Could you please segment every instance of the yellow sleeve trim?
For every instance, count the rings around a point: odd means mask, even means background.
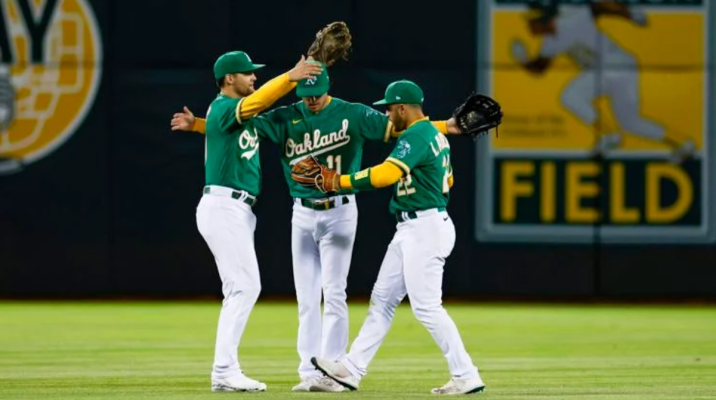
[[[339,179],[340,179],[340,188],[343,189],[352,189],[352,185],[350,177],[350,175],[341,175]]]
[[[449,134],[448,129],[447,122],[446,120],[442,120],[440,121],[431,121],[432,125],[439,131],[444,134]],[[403,134],[406,130],[400,131],[396,131],[393,126],[391,122],[390,124],[390,136],[394,137],[398,137]],[[386,135],[386,143],[388,138],[387,133]]]
[[[404,174],[403,170],[391,162],[387,161],[379,165],[371,168],[370,181],[371,179],[371,185],[376,188],[381,188],[393,185],[401,179]]]
[[[441,121],[431,121],[432,125],[439,131],[444,134],[449,134],[448,130],[447,123],[446,119]]]
[[[291,81],[287,72],[268,81],[253,93],[242,100],[237,107],[237,121],[241,122],[254,116],[270,107],[275,102],[295,88],[296,83]]]
[[[242,103],[244,102],[245,98],[241,98],[237,104],[235,111],[235,115],[238,122],[240,124],[242,123],[241,112]]]
[[[204,134],[206,133],[206,119],[200,118],[196,118],[194,124],[191,130],[199,133]]]
[[[410,173],[410,168],[403,162],[397,159],[392,157],[388,157],[385,161],[390,162],[402,169],[405,175],[409,175]]]
[[[383,141],[387,143],[391,137],[393,133],[394,127],[393,123],[389,120],[386,126],[386,129],[385,129]]]

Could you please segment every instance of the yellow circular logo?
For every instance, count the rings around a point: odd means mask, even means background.
[[[101,72],[101,40],[95,16],[86,0],[16,0],[0,2],[0,173],[12,173],[22,170],[24,166],[50,154],[67,140],[79,127],[93,104],[99,84]]]

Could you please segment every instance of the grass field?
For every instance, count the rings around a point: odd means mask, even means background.
[[[209,392],[209,381],[218,302],[154,303],[115,302],[57,303],[0,302],[0,399],[114,399],[131,400],[154,399],[213,399],[240,396],[267,399],[343,397],[381,399],[436,398],[428,392],[449,380],[446,363],[425,329],[415,321],[408,306],[401,306],[392,329],[357,393],[291,393],[290,388],[297,383],[295,341],[297,318],[294,304],[262,303],[253,312],[242,344],[241,361],[246,373],[267,383],[268,392],[254,394]],[[470,398],[494,399],[716,399],[716,307],[678,306],[619,306],[450,304],[446,306],[460,329],[468,349],[487,383],[487,390]],[[356,335],[366,311],[365,304],[351,304],[351,339]]]

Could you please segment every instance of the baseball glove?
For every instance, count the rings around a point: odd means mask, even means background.
[[[457,126],[464,135],[475,137],[488,133],[489,129],[496,128],[501,124],[503,115],[501,107],[497,101],[485,95],[473,93],[459,106],[453,112],[452,117],[455,118]]]
[[[325,193],[338,191],[338,182],[339,176],[336,170],[329,168],[321,163],[313,156],[309,156],[299,161],[292,166],[291,175],[293,180],[303,187],[315,188]]]
[[[341,21],[337,21],[329,24],[318,32],[314,41],[311,45],[308,51],[308,56],[313,57],[314,60],[324,63],[328,67],[332,66],[338,59],[342,59],[346,60],[352,45],[351,40],[351,35],[347,25]]]

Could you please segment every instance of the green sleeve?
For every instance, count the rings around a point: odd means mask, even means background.
[[[423,161],[428,145],[420,136],[414,135],[402,135],[398,138],[396,146],[390,154],[387,161],[392,163],[399,167],[407,175],[409,175],[412,169],[417,166]]]
[[[239,128],[241,124],[237,118],[236,112],[238,105],[242,99],[240,98],[226,98],[213,106],[212,113],[218,113],[219,126],[223,132],[232,132]]]
[[[357,103],[353,103],[353,111],[359,126],[359,130],[364,138],[368,140],[379,140],[387,142],[390,136],[390,132],[387,131],[389,120],[386,115],[372,108],[362,104]]]
[[[287,107],[280,107],[254,117],[252,121],[258,132],[259,137],[262,139],[268,140],[276,144],[282,144],[283,140],[283,130],[286,126],[286,122],[291,118],[291,110]]]

